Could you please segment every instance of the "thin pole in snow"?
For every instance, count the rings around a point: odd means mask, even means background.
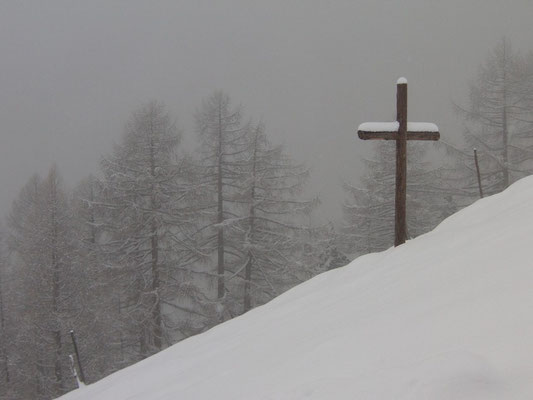
[[[474,153],[475,165],[477,173],[477,177],[479,190],[480,198],[484,198],[483,193],[481,182],[480,171],[479,166],[477,153],[477,149],[475,148],[473,149]]]
[[[79,377],[82,383],[86,383],[85,377],[82,366],[80,358],[77,344],[73,330],[70,330],[70,334],[75,352],[76,357],[79,371]]]

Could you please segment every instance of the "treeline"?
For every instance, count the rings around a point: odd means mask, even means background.
[[[74,354],[69,331],[76,335],[85,376],[89,383],[153,354],[177,342],[264,303],[293,286],[328,268],[332,261],[325,255],[331,250],[330,227],[310,227],[311,214],[318,200],[304,196],[309,173],[305,166],[292,160],[283,147],[270,142],[263,124],[247,121],[225,93],[216,92],[202,103],[194,118],[199,147],[193,154],[181,150],[180,132],[162,103],[152,102],[136,110],[127,123],[121,141],[101,160],[99,174],[84,179],[72,191],[66,188],[56,167],[52,167],[46,176],[35,175],[26,184],[13,204],[6,226],[0,284],[1,326],[0,360],[1,396],[7,399],[51,399],[76,387],[70,355]]]

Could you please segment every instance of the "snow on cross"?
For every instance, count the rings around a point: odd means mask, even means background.
[[[378,132],[397,132],[399,128],[399,122],[368,122],[360,124],[358,128],[358,132],[362,131],[375,133]],[[421,140],[436,140],[430,137],[428,139],[427,133],[438,133],[438,126],[432,123],[420,122],[408,122],[407,129],[408,141],[414,132],[419,133],[421,132],[427,134]],[[384,140],[394,140],[394,138],[389,135],[385,135]]]
[[[395,208],[395,246],[405,243],[407,234],[406,223],[406,145],[407,140],[439,140],[440,134],[436,125],[432,123],[423,123],[425,122],[411,123],[407,123],[407,80],[403,77],[398,79],[397,84],[397,122],[371,122],[361,124],[358,129],[358,135],[360,139],[367,140],[396,140],[396,185]]]

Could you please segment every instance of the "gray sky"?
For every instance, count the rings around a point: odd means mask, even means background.
[[[518,50],[533,51],[533,0],[352,0],[348,1],[232,0],[117,1],[107,0],[75,1],[20,1],[0,0],[0,213],[6,213],[21,187],[34,171],[44,175],[55,160],[65,178],[71,184],[97,168],[99,158],[118,140],[130,112],[142,103],[154,99],[164,101],[186,134],[191,136],[194,109],[215,89],[222,89],[244,107],[246,115],[263,120],[272,137],[287,144],[295,156],[312,166],[314,190],[322,195],[327,215],[340,217],[341,179],[356,181],[361,157],[371,146],[356,139],[355,131],[359,122],[395,119],[395,82],[400,75],[409,79],[409,120],[437,122],[445,139],[456,135],[460,127],[451,109],[451,100],[461,101],[466,96],[468,83],[491,48],[504,34]]]

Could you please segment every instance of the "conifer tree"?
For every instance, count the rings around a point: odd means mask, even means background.
[[[453,186],[461,193],[468,193],[470,202],[478,197],[478,186],[472,149],[477,148],[483,190],[486,195],[494,194],[503,190],[516,180],[533,172],[533,56],[525,57],[514,51],[508,40],[502,39],[491,51],[471,85],[468,103],[463,107],[455,107],[463,118],[465,147],[445,145],[449,154],[454,162],[455,168],[448,168],[446,176],[450,182],[460,177],[460,183]]]
[[[73,237],[76,249],[75,259],[80,271],[79,279],[83,279],[86,283],[81,306],[85,316],[84,320],[74,327],[79,349],[82,359],[86,383],[90,383],[103,377],[119,368],[124,366],[122,362],[120,336],[118,307],[116,286],[110,268],[106,267],[107,261],[103,246],[104,207],[98,203],[102,198],[101,187],[97,179],[91,175],[81,180],[74,190],[72,197],[73,224],[74,228]]]
[[[238,213],[239,181],[245,178],[245,172],[242,168],[242,160],[246,157],[248,126],[242,122],[240,107],[234,108],[228,95],[218,90],[203,102],[196,114],[196,130],[200,143],[200,166],[198,192],[199,205],[197,209],[203,222],[201,233],[204,253],[214,257],[216,284],[216,297],[219,303],[219,319],[224,319],[235,315],[227,306],[229,300],[226,296],[226,275],[236,275],[241,262],[242,252],[237,223],[241,217]]]
[[[249,131],[248,156],[242,164],[249,177],[238,184],[241,194],[240,201],[245,207],[242,228],[244,235],[244,312],[248,311],[252,306],[263,303],[309,277],[309,269],[298,260],[304,241],[310,237],[307,233],[310,228],[305,226],[306,218],[317,203],[301,197],[309,172],[305,166],[294,162],[287,154],[282,146],[272,146],[265,133],[264,128],[261,124]]]
[[[177,157],[177,149],[181,136],[162,104],[151,102],[136,111],[127,125],[121,143],[116,145],[112,154],[102,161],[103,178],[101,182],[103,199],[97,204],[104,209],[106,223],[102,226],[106,236],[105,248],[114,280],[120,288],[116,301],[123,327],[121,340],[126,359],[131,361],[151,355],[176,340],[174,333],[181,328],[173,323],[165,311],[171,309],[190,310],[177,304],[179,296],[201,297],[192,285],[184,285],[179,276],[180,271],[187,268],[200,254],[191,236],[196,224],[191,211],[190,187],[184,175],[185,162]]]
[[[76,324],[80,317],[77,306],[83,282],[78,279],[74,258],[70,209],[67,195],[56,167],[52,167],[46,179],[42,180],[35,175],[23,189],[14,204],[9,219],[10,236],[9,243],[17,267],[15,280],[19,295],[17,302],[19,309],[23,310],[18,321],[19,333],[14,341],[18,353],[17,366],[17,374],[13,377],[22,393],[29,393],[38,398],[49,398],[57,396],[73,387],[74,383],[69,374],[66,333],[71,325]]]

